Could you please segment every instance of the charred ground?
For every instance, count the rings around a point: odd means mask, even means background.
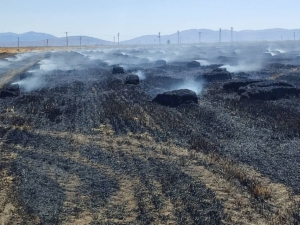
[[[129,55],[119,52],[87,52],[83,54],[68,52],[52,53],[45,57],[61,62],[68,57],[68,65],[76,65],[75,69],[39,71],[33,75],[42,79],[41,87],[28,91],[22,89],[19,97],[1,99],[0,113],[1,151],[1,206],[1,218],[4,224],[21,222],[25,224],[227,224],[299,224],[299,170],[300,98],[296,96],[272,101],[252,100],[241,100],[237,93],[221,88],[226,81],[205,82],[200,77],[223,65],[218,57],[213,55],[214,64],[193,68],[187,66],[188,62],[199,57],[191,54],[180,61],[174,61],[157,67],[143,59],[150,52],[144,49],[128,50]],[[264,60],[262,69],[244,74],[232,73],[233,80],[245,76],[252,78],[286,80],[297,86],[299,66],[286,56]],[[196,88],[203,87],[198,104],[190,104],[173,107],[162,106],[152,101],[157,94],[174,89],[186,88],[198,77]],[[139,85],[125,84],[126,75],[140,71],[144,76]],[[130,61],[125,67],[125,74],[112,74],[112,58],[118,66]],[[151,54],[163,59],[165,53],[157,51]],[[234,65],[237,60],[226,57]],[[103,54],[110,59],[102,60]]]

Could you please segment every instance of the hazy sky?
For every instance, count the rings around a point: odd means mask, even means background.
[[[124,40],[147,34],[156,34],[160,31],[162,35],[174,33],[178,30],[195,29],[206,28],[216,30],[219,28],[228,29],[233,26],[235,30],[255,29],[278,28],[297,29],[300,25],[300,0],[294,0],[181,0],[79,0],[28,0],[24,1],[18,0],[0,0],[0,32],[8,32],[23,33],[29,31],[43,32],[52,34],[59,37],[64,36],[63,32],[68,31],[70,35],[86,35],[104,39],[111,40],[120,32],[120,39]]]

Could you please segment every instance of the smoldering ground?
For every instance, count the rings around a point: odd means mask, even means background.
[[[26,224],[41,224],[78,223],[84,220],[92,223],[135,224],[167,223],[171,221],[175,224],[220,224],[235,221],[242,223],[298,224],[299,218],[294,201],[299,193],[299,131],[299,98],[295,97],[271,101],[241,101],[237,93],[224,91],[221,87],[225,81],[208,82],[197,78],[223,66],[241,66],[242,73],[250,61],[261,62],[262,69],[251,68],[242,76],[249,77],[257,76],[264,79],[289,78],[294,85],[300,66],[284,64],[300,52],[292,52],[287,48],[286,52],[270,58],[260,58],[269,46],[265,45],[225,45],[223,46],[162,46],[87,50],[64,52],[52,52],[27,72],[32,74],[19,82],[27,83],[28,87],[20,96],[0,99],[0,130],[3,142],[1,150],[1,167],[10,172],[6,180],[16,185],[11,190],[13,197],[5,199],[19,209],[12,214]],[[195,91],[199,97],[199,104],[181,105],[173,108],[153,102],[154,95],[182,87]],[[126,77],[131,73],[139,75],[141,80],[139,85],[125,84]],[[111,74],[115,64],[124,66],[125,74]],[[186,65],[193,60],[201,63],[200,67],[191,68]],[[167,64],[155,65],[156,60],[165,60]],[[239,74],[232,73],[232,79],[239,78]],[[221,60],[230,60],[224,64]],[[39,84],[32,87],[33,82]]]

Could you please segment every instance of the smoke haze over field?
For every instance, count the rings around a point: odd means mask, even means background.
[[[144,46],[139,46],[124,48],[96,48],[87,50],[83,49],[71,51],[54,51],[47,53],[45,58],[40,61],[35,67],[26,73],[30,75],[17,83],[26,91],[30,91],[45,87],[53,74],[63,74],[64,81],[68,81],[68,74],[76,73],[78,79],[85,79],[85,73],[81,73],[82,70],[90,68],[102,68],[110,74],[113,66],[122,66],[126,72],[136,74],[143,81],[154,75],[164,74],[166,76],[181,79],[181,83],[171,84],[163,88],[166,90],[179,89],[190,89],[200,95],[205,87],[205,80],[201,80],[195,81],[198,76],[208,72],[213,68],[226,68],[229,72],[234,73],[245,72],[250,74],[260,70],[265,66],[265,62],[273,59],[292,60],[296,63],[300,63],[295,59],[300,53],[300,47],[288,42],[280,43],[237,43],[216,45],[214,44],[178,45]],[[15,56],[0,60],[0,68],[4,69],[38,54],[39,53],[29,53],[19,54]],[[202,67],[194,68],[187,68],[187,62],[196,61],[200,63]],[[159,60],[165,60],[167,64],[165,66],[155,64]]]

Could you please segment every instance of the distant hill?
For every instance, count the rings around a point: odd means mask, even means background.
[[[66,46],[66,38],[64,37],[59,38],[49,34],[33,32],[31,32],[33,31],[22,34],[8,33],[0,33],[0,47],[6,46],[7,47],[17,47],[18,43],[18,39],[19,37],[19,41],[20,47],[35,46],[42,46],[47,45],[47,41],[45,40],[48,40],[48,45],[51,46]],[[81,42],[82,46],[87,45],[107,45],[112,43],[113,42],[106,41],[104,40],[86,36],[68,36],[69,44],[69,46],[79,46],[80,44],[80,37],[81,37]]]
[[[37,41],[41,40],[58,38],[52,35],[43,33],[39,33],[31,31],[32,32],[29,32],[21,34],[17,34],[9,32],[10,33],[0,33],[0,43],[4,43],[13,42],[17,41],[18,37],[19,37],[21,41]]]
[[[81,44],[82,46],[95,45],[108,45],[113,43],[111,42],[100,39],[87,36],[73,36],[69,36],[68,38],[69,46],[79,46],[80,44],[80,37],[81,37]],[[53,39],[49,40],[49,45],[58,46],[65,46],[66,44],[66,37],[62,37],[62,38]]]
[[[18,43],[18,36],[20,40],[20,47],[33,46],[43,46],[47,44],[46,40],[48,39],[48,46],[66,46],[66,38],[64,37],[59,38],[49,34],[43,33],[39,33],[31,31],[23,34],[7,33],[0,33],[0,47],[6,46],[7,47],[16,47]],[[290,40],[294,40],[294,31],[296,35],[296,40],[300,40],[300,29],[291,30],[276,28],[275,29],[257,30],[253,30],[233,31],[233,40],[238,42],[245,41],[269,41]],[[219,30],[199,29],[191,29],[189,30],[180,31],[179,41],[182,43],[199,43],[199,32],[201,32],[201,42],[219,42]],[[129,44],[133,45],[140,44],[159,44],[158,34],[156,35],[147,35],[124,41],[121,41],[120,44]],[[81,36],[81,46],[94,45],[108,45],[113,44],[112,42],[88,36]],[[165,45],[169,39],[171,43],[178,43],[178,36],[176,31],[175,33],[168,35],[161,34],[161,43]],[[69,36],[69,46],[80,46],[80,36]],[[222,42],[230,42],[231,38],[231,31],[227,29],[222,30]]]
[[[294,40],[294,31],[296,34],[296,39],[299,40],[300,38],[300,29],[291,30],[285,29],[268,29],[264,30],[253,30],[233,31],[233,41],[269,41],[290,40]],[[199,32],[201,32],[201,42],[219,42],[219,30],[216,31],[207,29],[192,29],[190,30],[180,31],[180,39],[179,37],[181,43],[199,43]],[[121,42],[123,44],[154,44],[154,43],[158,44],[159,40],[158,35],[148,35]],[[171,43],[178,43],[178,36],[177,32],[169,35],[164,35],[161,32],[161,43],[165,45],[169,39]],[[231,41],[231,31],[228,29],[222,30],[222,42],[227,42]]]

